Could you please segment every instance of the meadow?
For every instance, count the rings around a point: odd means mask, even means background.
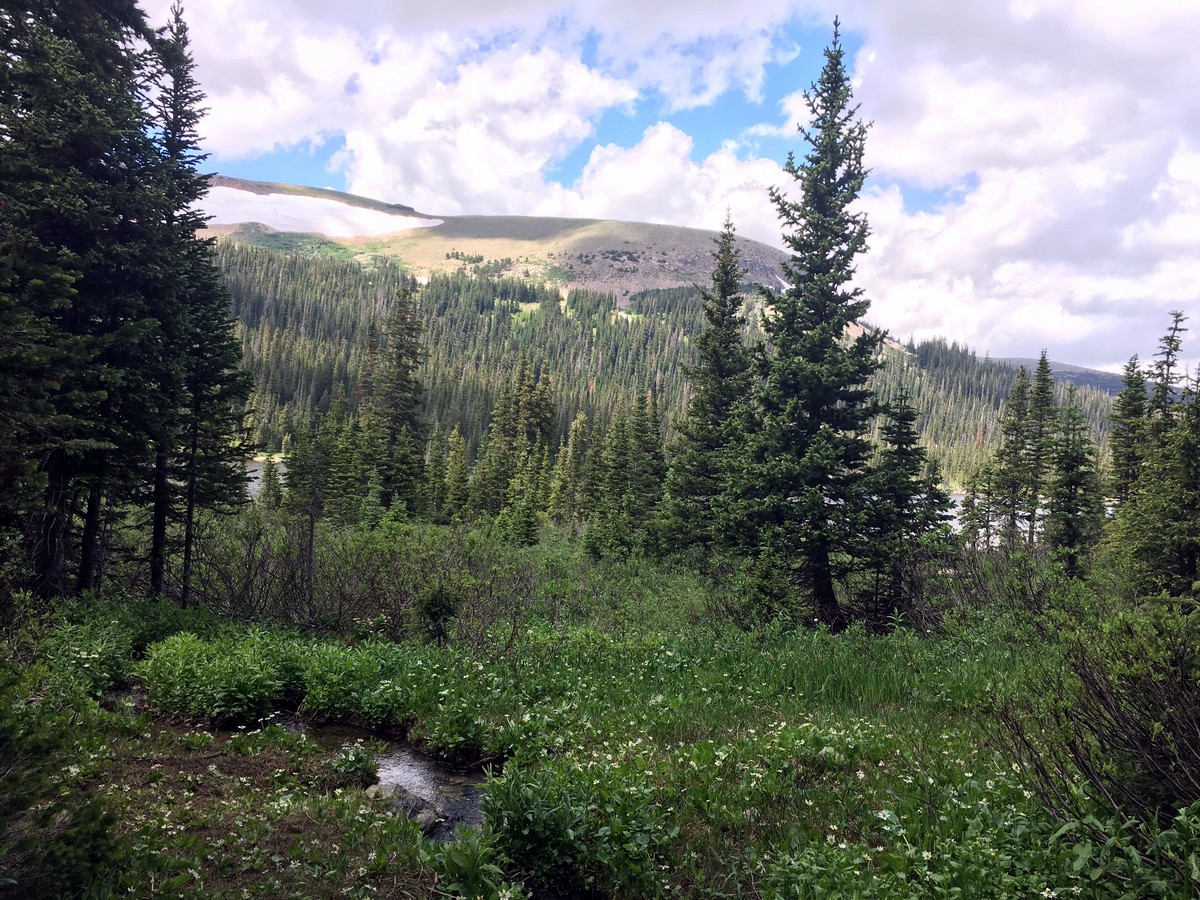
[[[159,896],[810,897],[1189,897],[1196,883],[1194,819],[1186,809],[1171,823],[1138,824],[1105,807],[1082,776],[1058,786],[1078,799],[1083,814],[1068,819],[1045,804],[1046,783],[1000,721],[1064,699],[1051,696],[1074,634],[1104,611],[1091,589],[1065,581],[1046,560],[989,570],[990,595],[971,593],[969,578],[947,579],[937,621],[870,635],[860,625],[838,635],[780,618],[749,628],[728,624],[733,587],[646,560],[591,561],[569,545],[550,541],[535,548],[492,548],[496,593],[534,586],[518,620],[485,606],[437,639],[423,627],[419,601],[402,629],[389,613],[286,627],[112,595],[88,596],[54,615],[31,615],[6,638],[21,670],[8,689],[7,716],[58,736],[52,793],[65,803],[94,805],[102,874],[83,877],[78,845],[51,857],[63,894]],[[440,845],[366,789],[374,779],[371,742],[326,749],[278,724],[281,717],[364,725],[464,767],[486,770],[485,825]],[[536,584],[519,576],[530,565],[544,573]]]

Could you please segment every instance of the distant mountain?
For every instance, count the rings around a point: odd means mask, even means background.
[[[675,226],[605,220],[512,216],[431,216],[398,204],[389,204],[331,190],[214,176],[210,192],[200,205],[211,217],[209,233],[223,234],[240,243],[341,258],[396,257],[420,277],[463,270],[491,275],[507,275],[557,283],[563,291],[578,288],[613,293],[622,307],[636,291],[705,284],[712,270],[715,232]],[[739,237],[739,250],[750,281],[775,286],[783,284],[780,265],[787,257],[781,251],[759,242]]]
[[[1078,366],[1073,364],[1050,361],[1050,366],[1056,382],[1061,383],[1071,383],[1081,387],[1085,386],[1114,396],[1121,391],[1123,376],[1118,374]],[[1033,358],[1006,357],[994,361],[1016,368],[1023,366],[1032,374],[1040,360]]]

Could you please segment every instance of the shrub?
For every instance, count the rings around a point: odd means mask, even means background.
[[[1137,823],[1132,833],[1152,856],[1161,854],[1160,834],[1177,833],[1181,815],[1189,824],[1200,803],[1200,647],[1196,615],[1182,615],[1176,605],[1157,602],[1119,614],[1101,627],[1081,626],[1064,636],[1065,664],[1032,686],[1027,699],[1011,700],[1000,709],[998,739],[1023,761],[1047,806],[1064,822],[1079,824],[1100,843],[1114,839],[1113,827],[1099,825],[1093,806]],[[1188,879],[1198,870],[1170,852],[1160,860]],[[1082,776],[1086,791],[1073,788]]]
[[[233,723],[253,722],[265,718],[280,706],[285,696],[296,688],[296,647],[290,640],[267,632],[252,631],[240,639],[226,638],[207,643],[191,633],[177,634],[150,647],[147,657],[136,669],[146,688],[150,701],[163,711]]]
[[[64,785],[70,774],[66,738],[72,725],[70,720],[18,700],[17,677],[5,664],[0,667],[0,804],[0,895],[49,897],[81,894],[100,880],[115,859],[117,843],[113,835],[114,819],[84,785]]]
[[[351,649],[335,644],[321,643],[309,646],[303,654],[302,675],[304,690],[303,706],[306,712],[315,716],[331,718],[347,718],[361,712],[363,697],[373,685],[377,685],[381,679],[379,660],[371,651],[371,644]]]
[[[679,829],[670,825],[641,774],[596,765],[578,768],[552,768],[534,772],[510,761],[502,778],[490,779],[484,802],[485,815],[495,830],[497,847],[511,860],[513,877],[526,882],[533,896],[563,897],[642,896],[660,893],[658,874]]]
[[[95,697],[124,680],[132,665],[133,653],[133,640],[129,631],[116,621],[64,625],[50,635],[42,651],[52,668],[75,679],[89,695]]]

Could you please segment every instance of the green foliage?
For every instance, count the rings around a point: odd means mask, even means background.
[[[33,704],[24,699],[21,683],[7,663],[0,667],[0,769],[5,775],[0,781],[0,896],[72,896],[81,894],[100,881],[116,863],[117,845],[113,835],[115,819],[96,798],[90,787],[75,780],[79,770],[72,742],[73,730],[79,726],[70,714],[55,713],[52,704]]]
[[[94,697],[124,680],[130,669],[133,659],[133,637],[121,622],[115,621],[104,623],[91,621],[78,624],[65,624],[56,630],[40,649],[43,657],[52,668],[77,680],[87,694]]]
[[[1096,462],[1096,450],[1087,435],[1081,411],[1073,402],[1073,392],[1062,411],[1052,462],[1052,480],[1049,486],[1049,500],[1045,523],[1047,543],[1062,554],[1067,574],[1074,578],[1084,571],[1083,558],[1100,540],[1104,514],[1101,479]]]
[[[659,892],[659,867],[678,831],[654,801],[653,793],[623,767],[605,772],[598,766],[584,769],[556,768],[533,773],[511,763],[501,777],[489,781],[484,810],[494,831],[497,847],[511,862],[513,874],[528,886],[533,896],[565,897],[652,896]]]
[[[137,665],[136,670],[152,703],[163,711],[233,724],[254,722],[265,718],[278,708],[285,693],[296,689],[299,650],[293,641],[268,632],[252,631],[240,638],[225,638],[207,643],[191,633],[178,634],[150,647],[145,660]]]
[[[421,851],[421,860],[438,871],[440,889],[462,897],[499,897],[505,900],[519,900],[527,896],[521,888],[506,882],[501,864],[507,862],[497,848],[493,831],[487,826],[478,830],[460,829],[451,843],[439,845],[435,844],[424,846]]]
[[[1128,426],[1139,440],[1124,451],[1135,456],[1137,480],[1129,484],[1106,539],[1105,553],[1111,566],[1121,574],[1130,594],[1191,595],[1200,576],[1200,406],[1200,389],[1195,381],[1179,387],[1178,358],[1186,317],[1176,311],[1150,372],[1151,394],[1144,408],[1145,417]],[[1133,409],[1132,398],[1122,408]]]
[[[884,335],[867,328],[848,339],[846,330],[864,317],[870,304],[851,283],[856,258],[865,250],[869,230],[864,213],[852,210],[866,175],[862,160],[868,126],[858,119],[836,21],[833,42],[826,50],[823,71],[805,96],[813,125],[800,129],[808,149],[800,165],[790,154],[784,169],[803,194],[798,202],[774,187],[770,193],[784,228],[783,240],[792,255],[783,268],[789,287],[784,293],[763,289],[764,325],[771,351],[762,357],[761,378],[741,425],[744,435],[727,493],[721,498],[720,529],[748,554],[770,562],[812,608],[817,621],[836,629],[847,623],[836,594],[835,580],[855,568],[856,542],[867,517],[865,485],[871,453],[869,429],[874,412],[874,393],[867,383],[880,366],[878,351]]]
[[[378,762],[373,752],[359,741],[343,746],[332,763],[333,769],[343,784],[356,784],[362,788],[375,783],[378,779]]]
[[[713,498],[723,490],[729,461],[727,450],[737,440],[735,410],[749,398],[753,375],[751,351],[745,346],[742,286],[745,272],[740,266],[732,220],[727,218],[715,250],[711,289],[702,292],[706,326],[696,340],[696,364],[686,369],[691,396],[686,415],[678,424],[667,482],[664,527],[668,543],[677,547],[697,544],[706,547],[719,543],[712,512]]]

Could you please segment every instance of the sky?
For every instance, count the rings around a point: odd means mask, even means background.
[[[238,177],[329,187],[413,207],[431,215],[492,214],[614,218],[718,229],[728,210],[740,234],[781,247],[780,227],[767,188],[790,188],[782,161],[806,151],[797,127],[808,120],[803,93],[818,75],[837,14],[862,118],[872,123],[865,153],[871,174],[860,201],[873,233],[855,279],[872,302],[868,319],[901,340],[944,336],[992,356],[1036,356],[1043,348],[1056,360],[1118,371],[1133,353],[1150,360],[1175,308],[1193,317],[1183,356],[1194,366],[1200,358],[1200,8],[1198,0],[690,0],[458,0],[434,5],[424,0],[186,0],[195,66],[209,111],[201,127],[211,170]],[[166,22],[170,0],[142,0],[152,23]]]

